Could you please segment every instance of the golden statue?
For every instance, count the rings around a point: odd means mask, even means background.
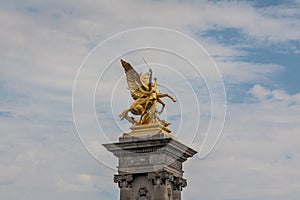
[[[132,97],[135,101],[132,104],[129,109],[124,110],[119,116],[122,119],[126,119],[133,124],[140,125],[149,124],[153,122],[157,122],[161,123],[165,127],[171,124],[163,120],[159,119],[159,115],[163,112],[165,107],[165,103],[160,98],[166,97],[170,98],[174,102],[176,102],[176,99],[168,94],[163,94],[158,90],[157,85],[157,80],[158,79],[154,78],[154,82],[152,82],[152,71],[150,67],[149,72],[142,74],[138,74],[135,70],[130,64],[123,60],[120,61],[125,71],[126,76],[128,85],[128,89],[129,89]],[[140,119],[138,121],[133,117],[131,117],[127,114],[130,112],[134,115],[140,115]],[[158,102],[162,105],[161,111],[158,111]]]

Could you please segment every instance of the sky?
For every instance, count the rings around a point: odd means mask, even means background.
[[[124,75],[119,61],[122,57],[143,73],[147,71],[143,58],[150,64],[163,92],[173,94],[178,100],[176,104],[165,98],[166,110],[161,117],[172,123],[170,128],[179,141],[197,150],[198,154],[184,164],[184,176],[189,182],[182,194],[184,200],[208,199],[213,200],[298,200],[300,196],[300,151],[299,147],[300,135],[300,0],[232,1],[183,1],[128,1],[64,0],[40,1],[34,0],[6,1],[0,1],[0,57],[0,130],[2,135],[0,145],[0,199],[20,200],[53,199],[59,200],[70,199],[110,200],[119,198],[118,187],[112,180],[116,170],[117,160],[100,144],[115,142],[121,134],[129,130],[130,124],[117,117],[131,102]]]

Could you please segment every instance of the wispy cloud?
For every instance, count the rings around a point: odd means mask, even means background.
[[[286,3],[263,5],[257,1],[80,1],[55,1],[45,2],[29,1],[1,2],[0,23],[1,27],[0,40],[0,108],[0,127],[2,135],[0,150],[2,157],[0,164],[0,199],[84,199],[117,199],[117,187],[112,181],[112,175],[114,171],[94,161],[84,149],[77,136],[72,117],[72,86],[78,68],[85,57],[93,47],[113,34],[132,28],[148,26],[159,26],[182,31],[204,46],[215,60],[221,72],[229,98],[226,125],[220,142],[211,156],[202,161],[195,159],[186,164],[185,175],[189,180],[189,187],[183,191],[186,199],[196,199],[200,197],[208,199],[297,199],[299,195],[298,172],[300,163],[298,146],[299,136],[299,91],[290,92],[279,87],[281,80],[274,78],[280,73],[291,70],[288,65],[271,58],[262,62],[250,58],[257,56],[252,52],[258,49],[267,49],[282,54],[299,54],[300,10],[299,1],[290,1]],[[126,107],[129,94],[120,84],[117,89],[123,90],[113,97],[117,99],[126,99],[124,103],[112,102],[114,109],[112,114],[110,97],[114,84],[123,73],[117,60],[103,80],[106,84],[100,85],[96,91],[96,111],[101,122],[111,134],[105,138],[101,135],[91,135],[98,127],[91,126],[95,119],[94,113],[88,113],[91,99],[83,99],[81,118],[90,131],[85,135],[89,140],[88,146],[108,162],[115,163],[116,159],[99,147],[102,140],[115,140],[128,125],[117,120],[116,115]],[[149,59],[166,65],[157,65],[162,70],[154,70],[162,84],[171,84],[175,94],[185,94],[189,99],[178,99],[182,102],[190,101],[195,102],[195,96],[190,95],[188,81],[199,94],[195,95],[202,101],[200,108],[205,120],[201,121],[200,133],[206,130],[209,117],[203,114],[209,112],[210,108],[208,92],[203,80],[187,69],[187,64],[169,55],[160,56],[150,51],[135,54],[141,58],[147,54]],[[96,60],[116,52],[121,47],[125,48],[144,39],[137,37],[106,49],[105,53],[90,63],[99,70],[87,74],[87,78],[81,86],[83,92],[79,96],[96,88],[92,81],[99,77],[98,73],[102,68]],[[190,48],[184,49],[202,69],[207,78],[214,78],[206,60]],[[182,127],[187,133],[194,124],[192,112],[192,108],[186,107],[182,116],[185,120]],[[167,113],[175,124],[178,119],[177,104],[167,106]],[[169,70],[164,66],[172,66],[179,71],[184,71],[185,80],[173,71],[172,76],[168,76]],[[130,62],[138,65],[143,62],[133,55],[126,55]],[[199,137],[192,146],[198,148],[203,136]],[[189,142],[186,135],[182,132],[178,135],[185,142]],[[216,107],[220,106],[222,98],[217,98]],[[185,84],[175,87],[179,81]],[[159,36],[155,44],[161,43]],[[238,97],[239,101],[234,101],[230,99]],[[218,117],[222,111],[216,111]],[[300,72],[293,69],[294,74]],[[286,76],[281,79],[289,80]]]

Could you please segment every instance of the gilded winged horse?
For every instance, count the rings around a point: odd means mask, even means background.
[[[143,74],[138,74],[134,68],[127,62],[121,59],[121,63],[124,69],[126,76],[128,87],[130,91],[132,97],[135,101],[132,104],[129,109],[124,110],[119,116],[122,119],[126,119],[133,124],[140,125],[158,121],[162,123],[165,127],[171,124],[159,119],[159,115],[164,111],[165,105],[164,101],[161,100],[161,98],[166,97],[170,98],[174,102],[176,102],[176,99],[168,94],[162,94],[157,88],[157,80],[158,79],[154,78],[154,82],[152,82],[152,71],[150,67],[149,72]],[[131,117],[127,114],[130,112],[135,115],[140,115],[140,119],[138,121],[133,117]],[[159,102],[162,106],[161,110],[158,113],[158,104]]]

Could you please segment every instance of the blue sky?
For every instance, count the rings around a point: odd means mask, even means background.
[[[300,134],[300,85],[299,81],[300,69],[300,0],[278,1],[103,1],[90,0],[40,1],[28,0],[24,1],[1,1],[0,6],[0,52],[0,128],[2,135],[0,146],[0,199],[58,199],[118,199],[118,187],[112,180],[116,159],[101,147],[102,143],[116,141],[123,131],[129,130],[128,123],[118,120],[117,115],[128,105],[129,97],[122,71],[117,59],[108,67],[103,77],[99,79],[103,66],[140,43],[147,41],[149,45],[164,45],[176,49],[198,66],[203,76],[198,76],[186,62],[170,53],[151,49],[133,52],[123,55],[128,60],[144,72],[142,57],[151,63],[163,91],[173,93],[178,98],[178,105],[167,100],[167,109],[163,116],[172,122],[171,128],[180,141],[199,150],[211,116],[214,121],[211,131],[215,131],[222,123],[225,95],[222,96],[222,86],[216,72],[204,51],[198,51],[189,41],[178,35],[141,32],[141,35],[123,35],[96,49],[86,62],[95,71],[89,71],[83,68],[78,78],[75,103],[79,103],[75,109],[79,127],[86,131],[80,135],[89,152],[84,147],[77,134],[73,119],[72,106],[73,84],[80,65],[94,47],[111,36],[130,29],[144,27],[160,27],[175,30],[185,34],[203,46],[216,63],[225,86],[227,111],[220,141],[209,156],[201,160],[196,156],[185,164],[185,176],[188,180],[188,187],[183,190],[183,199],[239,200],[252,199],[267,200],[300,199],[300,152],[299,148]],[[84,96],[95,91],[97,125],[94,114],[89,111],[94,109],[93,99]],[[196,104],[200,110],[199,129],[195,132],[197,121]],[[214,99],[214,112],[212,116],[209,93]],[[210,134],[208,147],[217,135]],[[94,81],[100,79],[96,89]],[[190,145],[193,136],[189,133],[197,133]],[[98,124],[105,133],[101,134]]]

